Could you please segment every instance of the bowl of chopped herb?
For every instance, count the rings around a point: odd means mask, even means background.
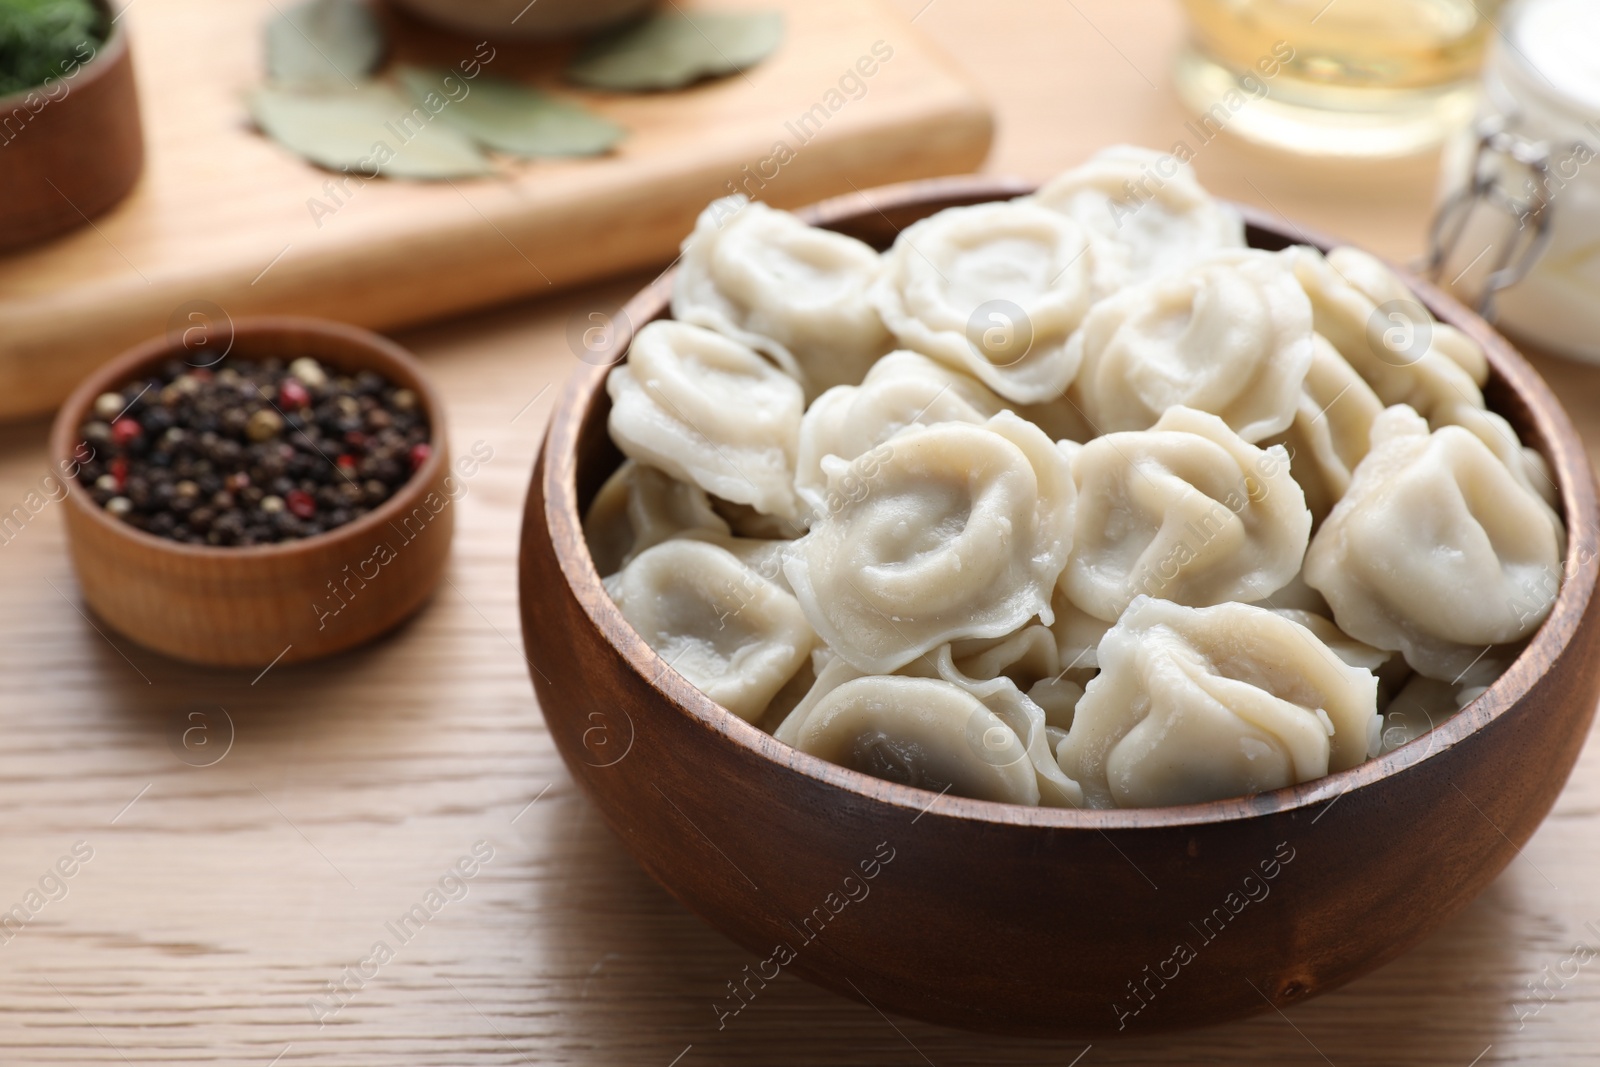
[[[27,246],[73,229],[110,209],[132,189],[143,167],[144,152],[136,88],[126,31],[107,0],[0,0],[0,251]]]

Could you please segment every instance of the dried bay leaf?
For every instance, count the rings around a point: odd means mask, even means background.
[[[471,139],[445,123],[431,111],[385,83],[369,82],[356,88],[305,93],[271,87],[257,88],[248,99],[252,114],[259,128],[290,150],[327,169],[373,178],[378,173],[388,177],[433,180],[484,175],[490,171],[488,160]]]
[[[469,83],[447,70],[400,67],[396,74],[418,102],[446,102],[437,118],[490,149],[527,158],[589,156],[606,153],[627,135],[623,128],[575,104],[516,83],[483,77]]]
[[[266,24],[265,36],[268,80],[281,87],[352,88],[376,68],[385,50],[384,32],[370,9],[358,0],[310,0],[278,13]]]
[[[781,12],[671,12],[655,15],[593,40],[581,50],[567,70],[568,79],[587,87],[618,91],[664,90],[684,86],[702,78],[726,75],[747,69],[766,58],[782,41],[784,26]]]

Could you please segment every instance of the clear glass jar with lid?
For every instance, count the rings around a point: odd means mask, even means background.
[[[1435,274],[1513,335],[1566,355],[1600,363],[1600,4],[1593,0],[1521,0],[1507,11],[1506,29],[1491,51],[1485,74],[1483,110],[1473,131],[1448,147],[1444,157],[1441,203],[1434,222],[1431,259]]]

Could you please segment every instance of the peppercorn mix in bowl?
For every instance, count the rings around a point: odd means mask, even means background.
[[[312,358],[219,361],[216,368],[204,364],[216,354],[204,353],[192,361],[173,359],[98,396],[78,433],[94,449],[77,478],[107,512],[135,528],[176,541],[217,546],[245,546],[284,542],[336,529],[364,515],[390,498],[431,455],[428,421],[413,390],[393,383],[373,369],[344,375]]]
[[[441,402],[416,362],[400,347],[363,329],[310,319],[269,318],[237,321],[229,345],[188,350],[178,336],[158,338],[124,354],[87,379],[59,411],[51,436],[52,457],[73,484],[65,505],[71,556],[88,606],[119,632],[158,652],[194,662],[257,667],[315,658],[355,646],[393,628],[423,605],[442,573],[453,531],[455,505],[471,472],[450,467]]]

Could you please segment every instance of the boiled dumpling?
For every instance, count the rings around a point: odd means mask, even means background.
[[[795,599],[776,584],[766,580],[722,547],[689,538],[664,542],[641,553],[619,573],[604,580],[606,590],[634,630],[674,669],[707,695],[740,717],[753,721],[806,662],[816,639]]]
[[[680,532],[675,538],[698,540],[723,548],[763,579],[772,582],[785,591],[792,593],[782,569],[791,541],[740,537],[713,530],[696,529]]]
[[[1376,305],[1394,302],[1408,302],[1422,307],[1413,292],[1389,267],[1370,254],[1350,246],[1345,246],[1329,251],[1326,262],[1350,284],[1362,292]],[[1482,346],[1461,331],[1447,324],[1431,321],[1431,348],[1453,360],[1480,388],[1487,383],[1489,371],[1487,358]],[[1431,313],[1422,308],[1431,320]]]
[[[1399,690],[1383,714],[1378,754],[1390,752],[1440,726],[1484,691],[1481,686],[1461,687],[1417,674]]]
[[[1185,267],[1219,249],[1244,246],[1243,222],[1234,210],[1211,197],[1199,184],[1191,167],[1172,155],[1126,145],[1107,148],[1082,165],[1055,177],[1030,198],[1036,203],[1069,216],[1121,252],[1115,260],[1125,282],[1135,283]]]
[[[950,421],[982,423],[1008,406],[977,380],[911,351],[896,351],[877,362],[859,386],[839,386],[829,390],[811,404],[801,421],[796,470],[796,491],[818,512],[829,509],[827,478],[823,470],[824,457],[835,456],[847,463],[874,449],[912,422],[926,425]]]
[[[1062,590],[1081,610],[1106,622],[1114,621],[1137,595],[1146,594],[1196,606],[1264,597],[1288,583],[1300,569],[1312,522],[1301,490],[1290,475],[1288,456],[1279,445],[1264,450],[1245,442],[1214,415],[1172,407],[1151,430],[1110,434],[1083,445],[1072,467],[1079,490],[1071,555],[1062,578]]]
[[[812,709],[795,733],[795,747],[821,758],[879,778],[940,793],[1025,805],[1038,805],[1040,796],[1038,780],[1020,739],[1008,725],[977,698],[953,684],[936,679],[870,676],[853,679],[828,692]]]
[[[1326,337],[1368,384],[1385,405],[1407,404],[1430,419],[1441,408],[1461,403],[1482,409],[1483,395],[1473,376],[1436,344],[1424,344],[1420,332],[1433,329],[1431,315],[1407,292],[1402,308],[1379,302],[1335,268],[1330,260],[1310,246],[1296,246],[1287,250],[1299,283],[1311,301],[1316,332]]]
[[[1346,664],[1371,671],[1376,675],[1391,658],[1392,653],[1374,648],[1343,633],[1331,619],[1307,610],[1290,608],[1272,609],[1275,614],[1294,622],[1308,630],[1324,646]]]
[[[949,640],[1007,635],[1037,614],[1050,618],[1050,597],[1071,546],[1071,516],[1075,492],[1068,462],[1043,433],[1008,411],[979,426],[955,423],[907,427],[874,452],[829,470],[829,493],[840,496],[841,506],[822,515],[807,536],[796,542],[784,569],[813,627],[839,655],[865,673],[889,673]],[[843,493],[846,483],[861,485],[862,492]]]
[[[1055,676],[1060,672],[1060,664],[1054,635],[1049,628],[1034,621],[1009,634],[995,638],[965,639],[952,642],[947,646],[951,668],[963,677],[981,682],[1003,677],[1008,678],[1024,689],[1038,681]]]
[[[1058,398],[1077,372],[1077,359],[1068,353],[1067,343],[1092,301],[1096,255],[1082,226],[1059,214],[1022,201],[946,209],[903,230],[885,257],[885,271],[873,291],[873,301],[901,344],[974,376],[1000,396],[1018,403],[1037,403]]]
[[[1083,683],[1095,673],[1090,666],[1062,662],[1056,636],[1049,627],[1034,621],[1004,638],[956,640],[947,646],[950,672],[944,671],[945,649],[936,650],[934,657],[944,676],[960,676],[971,684],[979,684],[996,679],[1007,679],[1043,710],[1045,724],[1050,728],[1064,730],[1070,726],[1076,704],[1083,694]],[[1071,606],[1058,596],[1056,624],[1061,623],[1061,605]]]
[[[1472,432],[1503,462],[1514,478],[1552,507],[1557,503],[1557,487],[1546,463],[1539,452],[1523,445],[1516,432],[1505,418],[1493,412],[1463,403],[1444,406],[1435,412],[1430,421],[1431,426],[1458,425]]]
[[[1345,664],[1301,626],[1266,610],[1236,603],[1194,609],[1143,596],[1130,606],[1099,647],[1100,670],[1078,705],[1071,730],[1056,752],[1064,772],[1081,786],[1090,807],[1139,807],[1200,802],[1285,787],[1353,767],[1365,760],[1377,728],[1376,681],[1368,671]]]
[[[1313,359],[1289,431],[1271,440],[1284,445],[1291,458],[1291,473],[1304,492],[1314,523],[1320,523],[1348,488],[1352,471],[1369,450],[1371,425],[1384,406],[1361,377],[1325,338],[1314,336]]]
[[[896,677],[936,680],[956,687],[978,700],[989,714],[979,715],[974,711],[958,742],[952,734],[943,747],[964,746],[986,763],[1000,766],[1020,763],[1029,766],[1035,776],[1034,799],[1012,802],[1080,807],[1083,793],[1061,770],[1053,754],[1051,729],[1046,711],[1021,691],[1013,679],[1002,674],[988,678],[973,678],[956,665],[948,644],[900,669]],[[804,750],[809,724],[834,690],[865,676],[840,658],[824,666],[814,687],[781,724],[774,736]],[[895,720],[879,719],[877,725],[899,753],[913,750],[908,738],[897,736]],[[856,767],[897,781],[904,778]],[[990,715],[1006,728],[998,728]],[[946,752],[945,757],[964,755]]]
[[[1082,364],[1069,394],[1098,433],[1148,429],[1170,408],[1181,405],[1218,415],[1245,441],[1256,442],[1287,429],[1294,417],[1313,356],[1311,307],[1284,256],[1258,251],[1221,252],[1186,268],[1128,288],[1094,305],[1068,347],[1068,363]]]
[[[1057,657],[1063,671],[1095,670],[1098,666],[1097,648],[1113,621],[1099,618],[1078,607],[1063,591],[1064,581],[1058,588],[1053,599],[1054,618],[1049,627],[1056,642]]]
[[[1505,465],[1472,432],[1448,425],[1432,433],[1412,409],[1399,405],[1385,410],[1374,424],[1371,451],[1357,468],[1349,490],[1318,531],[1306,556],[1305,580],[1325,595],[1341,630],[1377,648],[1401,651],[1418,674],[1455,683],[1494,646],[1526,639],[1550,612],[1560,571],[1561,536],[1558,522],[1543,501],[1511,476]]]
[[[649,323],[635,336],[626,361],[612,370],[606,384],[613,403],[608,424],[613,440],[625,454],[725,499],[749,505],[762,512],[790,518],[798,516],[801,504],[793,489],[794,458],[803,403],[799,385],[748,348],[702,327],[665,320]]]
[[[705,493],[697,487],[669,477],[653,467],[627,460],[600,488],[584,520],[585,536],[597,568],[602,576],[613,574],[640,552],[685,531],[700,530],[723,535],[730,533],[728,525],[714,512]]]
[[[882,267],[879,254],[866,244],[845,235],[807,225],[792,214],[737,196],[713,202],[701,215],[684,248],[671,302],[675,319],[715,329],[767,355],[803,384],[812,397],[833,386],[858,383],[875,360],[890,348],[890,335],[866,294]]]

